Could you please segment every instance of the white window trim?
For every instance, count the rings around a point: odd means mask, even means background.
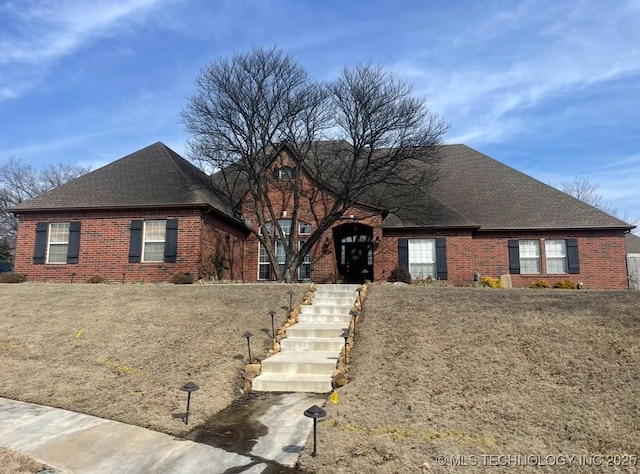
[[[298,224],[298,235],[303,236],[311,235],[311,224],[307,222],[303,221],[299,221]],[[308,232],[304,232],[302,228],[304,226],[308,228]]]
[[[141,253],[141,263],[162,263],[164,260],[164,251],[161,260],[146,260],[146,243],[161,243],[166,244],[166,231],[167,219],[153,219],[155,220],[144,221],[143,228],[142,248]],[[164,222],[164,239],[147,239],[147,224],[153,222]]]
[[[437,274],[436,255],[436,243],[435,239],[408,239],[408,258],[409,270],[413,279],[423,279],[429,277],[436,278]],[[424,243],[430,243],[432,250],[431,257],[432,261],[412,261],[412,256],[411,247],[418,245]],[[433,271],[431,275],[425,275],[416,272],[412,272],[411,269],[412,264],[419,265],[433,265]]]
[[[541,265],[541,250],[540,241],[535,239],[522,239],[518,241],[519,249],[519,257],[520,273],[526,275],[540,275],[542,270]],[[523,257],[522,244],[528,242],[535,243],[537,246],[537,255],[534,257]],[[528,262],[533,261],[537,261],[537,271],[533,272],[527,271],[523,271],[523,263],[524,261]]]
[[[304,264],[309,266],[309,279],[311,276],[311,252],[308,252],[303,258],[303,260],[301,264],[298,268],[298,280],[303,280],[307,279],[301,276],[301,270]],[[306,242],[305,240],[300,240],[298,243],[298,248],[299,250],[303,247]]]
[[[258,258],[257,279],[260,281],[269,281],[271,278],[271,263],[268,258],[268,255],[265,248],[264,253],[267,257],[267,261],[262,263],[261,258],[261,251],[264,247],[262,243],[259,241],[258,250]],[[262,266],[266,266],[268,269],[268,278],[261,278],[261,270],[260,272]]]
[[[66,256],[69,246],[70,222],[59,222],[57,223],[50,223],[48,230],[46,256],[46,264],[59,265],[67,263]],[[50,256],[51,252],[50,251],[52,245],[61,247],[65,246],[67,250],[64,261],[58,262],[50,262]],[[52,241],[51,238],[53,234],[52,230],[53,226],[59,226],[62,225],[66,226],[66,241]]]
[[[568,274],[567,244],[565,239],[550,239],[545,241],[545,269],[547,274],[557,275]],[[549,250],[548,246],[552,243],[560,242],[563,255],[559,256],[549,256]],[[549,261],[563,261],[563,271],[561,272],[550,271],[549,268],[550,268]]]

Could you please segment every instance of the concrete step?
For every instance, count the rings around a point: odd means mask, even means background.
[[[352,308],[352,305],[317,305],[314,304],[310,305],[303,305],[300,314],[349,314],[349,312]]]
[[[349,324],[344,324],[341,322],[328,322],[324,323],[318,322],[299,322],[287,329],[287,337],[312,338],[327,338],[340,337],[345,329],[348,329]]]
[[[312,313],[301,313],[298,317],[299,323],[307,322],[314,323],[326,323],[331,322],[342,323],[348,325],[351,319],[351,316],[347,314],[334,314]]]
[[[332,379],[331,374],[327,375],[309,374],[295,374],[267,373],[260,375],[253,380],[252,385],[252,389],[257,391],[284,392],[299,392],[322,393],[328,393],[332,391]]]
[[[282,352],[295,351],[333,351],[339,353],[344,345],[344,339],[340,337],[328,338],[295,337],[294,337],[286,337],[280,341]]]
[[[262,365],[262,374],[273,373],[310,374],[327,375],[331,375],[336,367],[339,355],[337,352],[305,351],[307,352],[280,352],[263,360]]]
[[[353,306],[358,299],[351,296],[339,297],[332,297],[318,296],[314,296],[313,301],[313,305],[338,305]]]

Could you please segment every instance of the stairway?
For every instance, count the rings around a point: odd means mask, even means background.
[[[356,285],[339,284],[341,285],[318,285],[311,304],[303,306],[297,323],[287,329],[287,337],[281,340],[281,352],[263,360],[261,374],[253,380],[252,389],[258,391],[283,392],[302,392],[327,393],[332,390],[332,375],[344,344],[343,331],[349,327],[351,317],[349,313],[357,299]]]

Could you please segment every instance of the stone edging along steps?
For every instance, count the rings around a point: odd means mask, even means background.
[[[312,284],[302,303],[293,309],[286,323],[278,330],[273,349],[269,351],[269,356],[261,362],[247,365],[243,374],[245,382],[244,391],[329,393],[335,387],[341,386],[347,383],[347,366],[344,362],[344,351],[346,346],[347,358],[353,345],[354,325],[362,308],[361,302],[366,296],[367,286],[336,284],[317,285]],[[342,335],[346,329],[350,334],[346,345]],[[361,286],[360,301],[357,290]],[[352,309],[356,311],[355,318],[351,313]]]

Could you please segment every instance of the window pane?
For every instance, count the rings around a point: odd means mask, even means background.
[[[310,279],[311,275],[311,255],[312,254],[308,253],[303,257],[303,261],[299,268],[298,273],[299,271],[299,276],[298,276],[300,280]],[[306,241],[302,240],[303,241],[299,241],[299,250],[303,247]]]
[[[520,266],[520,270],[522,274],[540,274],[540,249],[538,240],[519,240]]]
[[[266,222],[265,225],[266,230],[269,235],[271,234],[272,230],[272,223],[270,222]],[[259,232],[260,235],[263,235],[262,228],[263,227],[260,227]]]
[[[259,258],[258,275],[258,279],[262,280],[266,280],[270,279],[270,264],[269,257],[264,246],[260,242],[259,247]]]
[[[285,249],[281,242],[276,242],[276,256],[278,264],[282,265],[285,264],[286,260],[286,256]]]
[[[68,243],[69,237],[69,223],[55,223],[50,225],[49,243]]]
[[[567,273],[566,244],[566,240],[549,240],[545,242],[546,265],[547,267],[546,271],[550,274],[560,274]]]
[[[423,279],[429,277],[433,277],[435,274],[435,240],[431,239],[412,239],[408,241],[409,259],[409,268],[412,278],[417,279]]]
[[[311,224],[304,222],[300,221],[299,224],[299,234],[304,235],[309,235],[311,232]]]
[[[51,244],[49,247],[48,263],[67,263],[68,244]]]
[[[158,220],[156,221],[145,221],[145,228],[144,239],[146,242],[153,241],[162,241],[164,242],[166,234],[166,220]]]
[[[144,262],[162,262],[164,259],[164,242],[146,242],[144,245]]]
[[[282,231],[285,235],[289,235],[291,232],[291,220],[286,220],[282,219],[277,221],[282,230]]]

